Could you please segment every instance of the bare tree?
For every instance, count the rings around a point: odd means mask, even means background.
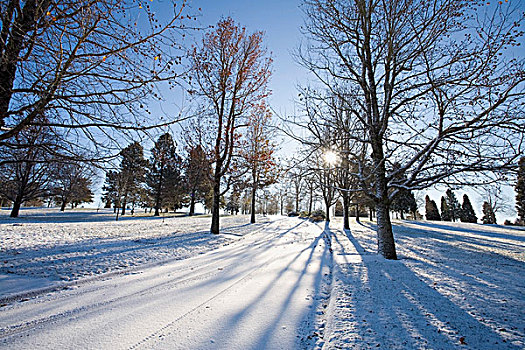
[[[0,188],[1,195],[13,202],[13,206],[10,217],[18,217],[20,208],[24,202],[51,196],[53,185],[52,173],[51,169],[55,166],[56,159],[53,155],[54,152],[49,152],[56,144],[55,135],[50,132],[49,128],[41,126],[32,126],[25,129],[17,135],[16,139],[11,142],[9,147],[5,146],[0,146],[0,151],[1,157],[8,159],[0,167],[0,182],[2,185]]]
[[[180,32],[185,30],[184,23],[188,18],[183,0],[179,4],[173,3],[173,14],[165,21],[160,21],[154,13],[160,9],[155,4],[109,0],[70,1],[60,0],[0,1],[0,144],[7,142],[28,126],[36,124],[61,129],[61,135],[72,144],[88,146],[101,145],[99,152],[108,151],[111,140],[116,147],[121,141],[113,135],[115,131],[145,130],[156,125],[173,122],[176,118],[170,115],[169,120],[152,118],[146,106],[148,100],[160,98],[155,85],[160,82],[177,84],[177,66],[181,61]],[[37,119],[41,114],[47,115],[47,120]]]
[[[73,206],[85,202],[90,202],[93,197],[92,186],[93,188],[93,180],[96,176],[95,172],[89,165],[78,162],[60,162],[51,166],[51,174],[54,184],[52,192],[56,203],[60,203],[60,211],[64,211],[67,204],[71,203]]]
[[[499,183],[484,185],[480,194],[482,198],[482,202],[487,202],[491,209],[494,214],[500,213],[501,214],[508,214],[513,212],[512,199],[508,195],[504,193],[502,188]]]
[[[275,135],[272,125],[272,115],[265,104],[260,104],[258,109],[254,109],[248,121],[248,126],[243,141],[241,154],[245,161],[249,176],[248,185],[251,189],[251,213],[250,222],[255,224],[255,208],[257,191],[270,185],[276,181],[277,175],[277,166],[274,153],[277,147],[272,139]]]
[[[246,118],[256,106],[268,96],[267,83],[271,73],[271,61],[263,44],[263,32],[248,34],[245,29],[236,24],[230,17],[218,22],[214,30],[207,33],[200,44],[194,47],[190,54],[192,81],[195,87],[192,92],[202,100],[206,107],[203,115],[209,118],[209,131],[213,137],[213,148],[210,153],[213,164],[213,197],[211,233],[219,234],[219,216],[220,198],[225,192],[221,190],[221,180],[231,169],[235,147],[238,146],[241,129],[248,123]]]
[[[523,57],[519,55],[511,60],[505,49],[517,45],[522,33],[518,28],[523,21],[523,12],[509,3],[488,5],[459,0],[404,0],[382,1],[304,0],[304,8],[307,19],[304,30],[310,41],[299,52],[300,60],[323,83],[343,100],[351,99],[345,105],[352,106],[360,123],[359,131],[363,130],[371,164],[370,183],[362,189],[376,203],[378,252],[388,259],[397,259],[389,212],[391,202],[400,189],[422,189],[443,181],[449,185],[481,183],[479,176],[482,172],[508,171],[515,168],[517,157],[523,150],[525,115],[521,101],[523,97],[525,76]],[[340,86],[349,87],[353,95],[339,94]],[[399,183],[400,174],[404,174],[405,181]],[[394,170],[393,163],[399,163],[400,167]],[[362,137],[360,131],[355,139]]]

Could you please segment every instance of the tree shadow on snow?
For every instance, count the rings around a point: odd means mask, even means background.
[[[299,291],[303,290],[305,277],[313,278],[313,284],[307,285],[310,292],[310,307],[301,313],[296,324],[285,326],[295,328],[295,334],[306,335],[305,332],[312,331],[314,327],[312,323],[317,309],[322,300],[318,297],[321,292],[322,286],[326,282],[331,264],[331,255],[325,232],[321,229],[315,235],[307,247],[286,256],[287,264],[277,271],[272,271],[273,278],[268,280],[260,291],[251,297],[252,301],[239,310],[225,313],[220,324],[216,328],[209,330],[211,339],[221,339],[226,334],[235,338],[235,334],[242,332],[244,324],[266,305],[273,305],[275,301],[279,303],[279,312],[272,315],[271,321],[265,323],[262,331],[258,331],[258,337],[251,336],[247,343],[242,344],[245,349],[266,349],[278,335],[283,326],[283,319],[291,310],[293,301],[299,297]],[[301,221],[296,225],[252,247],[244,248],[238,252],[238,256],[233,256],[240,262],[242,258],[253,259],[253,250],[263,248],[263,252],[259,251],[259,255],[263,255],[282,244],[280,238],[294,235],[297,228],[306,222]],[[231,271],[225,271],[213,279],[209,279],[201,284],[191,285],[192,289],[199,290],[222,280],[234,281],[239,279],[253,271],[253,265],[244,269],[241,264],[235,264],[236,268]],[[259,268],[271,268],[273,262],[278,262],[275,258],[259,263]],[[318,252],[320,259],[314,258],[317,249],[322,249]],[[284,293],[276,300],[275,293]],[[301,339],[297,339],[297,346],[301,347],[300,343]],[[284,280],[286,289],[280,285]],[[298,276],[294,279],[290,280],[291,276]],[[293,244],[292,240],[286,244]],[[206,349],[206,344],[201,345]]]
[[[348,229],[332,235],[334,250],[341,251],[347,263],[342,266],[344,279],[343,283],[344,305],[338,305],[345,309],[339,316],[350,329],[337,329],[331,337],[337,339],[336,346],[378,347],[394,349],[433,348],[453,349],[463,346],[488,349],[501,348],[517,349],[521,347],[509,343],[507,339],[472,315],[484,311],[470,307],[468,299],[457,301],[452,297],[455,291],[438,291],[436,285],[442,283],[441,278],[451,278],[450,287],[454,288],[456,282],[463,288],[466,283],[484,293],[491,295],[491,300],[480,301],[488,303],[499,298],[523,298],[507,291],[494,290],[494,286],[504,282],[496,271],[487,272],[485,283],[468,279],[458,270],[453,268],[447,264],[445,255],[436,263],[410,259],[394,261],[386,260],[376,254],[367,253],[356,237]],[[404,243],[405,236],[402,232],[395,235],[401,255],[406,254]],[[464,247],[451,247],[445,242],[451,250],[459,250],[446,256],[465,257]],[[414,269],[418,264],[422,264],[420,271],[428,272],[430,278],[424,278],[416,273]],[[445,252],[445,247],[436,247],[429,243],[434,248],[437,255]],[[376,225],[366,223],[361,226],[372,228]],[[476,269],[489,267],[484,265]]]

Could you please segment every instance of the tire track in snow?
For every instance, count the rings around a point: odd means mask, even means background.
[[[73,320],[77,319],[91,312],[94,312],[108,306],[134,297],[141,296],[150,291],[165,287],[175,284],[179,287],[191,282],[205,279],[219,273],[223,270],[239,264],[239,260],[235,259],[229,264],[221,265],[221,270],[217,270],[217,254],[221,255],[235,249],[255,249],[260,246],[273,239],[277,235],[281,233],[282,229],[276,227],[270,235],[265,235],[263,240],[251,242],[247,246],[243,246],[244,240],[237,241],[226,247],[226,251],[222,251],[221,249],[209,252],[209,260],[200,264],[192,266],[186,266],[181,269],[171,271],[167,274],[184,272],[182,273],[186,273],[178,278],[159,283],[155,283],[151,286],[107,300],[83,306],[26,322],[13,325],[0,329],[0,340],[6,341],[16,335],[33,330],[44,324],[51,323],[57,323],[66,318]],[[62,297],[79,297],[83,295],[92,293],[94,290],[83,290],[78,293],[69,294],[68,296],[59,295],[53,300],[58,300]],[[267,228],[273,222],[267,223],[246,235],[244,237],[250,236]],[[150,280],[152,276],[144,276],[132,282],[135,284]],[[96,294],[114,287],[111,285],[107,285],[95,290]],[[251,259],[251,257],[247,255],[240,260],[243,261]],[[254,270],[239,280],[246,278],[257,270]],[[198,272],[212,268],[211,270],[200,274]],[[107,275],[98,277],[100,279],[109,277]],[[43,303],[50,300],[49,299],[36,302]],[[154,277],[153,279],[163,278],[165,277]],[[59,290],[66,288],[62,285]],[[189,275],[192,277],[183,278]]]

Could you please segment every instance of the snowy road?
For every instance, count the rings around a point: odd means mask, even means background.
[[[193,258],[136,271],[131,274],[85,284],[78,288],[52,293],[6,307],[0,312],[0,347],[12,349],[77,349],[81,348],[104,349],[284,349],[302,348],[301,344],[313,330],[311,321],[321,301],[314,296],[321,294],[324,281],[329,279],[331,257],[321,226],[294,218],[284,218],[267,224],[227,246]]]

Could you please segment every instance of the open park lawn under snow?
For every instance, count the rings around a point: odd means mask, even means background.
[[[8,218],[8,210],[0,210],[0,347],[12,349],[68,348],[119,349],[153,348],[158,349],[293,349],[314,348],[337,349],[525,349],[525,231],[520,228],[457,223],[394,221],[399,261],[386,261],[375,253],[374,222],[352,223],[349,231],[341,230],[341,220],[336,218],[328,225],[287,217],[258,218],[260,223],[248,226],[246,216],[223,217],[221,221],[223,234],[217,236],[207,233],[210,221],[208,217],[125,217],[117,222],[109,211],[70,211],[60,213],[53,209],[25,209],[17,220]]]

